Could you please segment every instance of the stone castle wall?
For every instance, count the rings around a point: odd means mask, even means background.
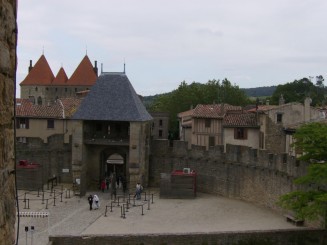
[[[258,150],[243,146],[227,145],[225,154],[222,146],[216,146],[207,151],[204,147],[194,146],[188,151],[187,142],[178,141],[174,141],[173,147],[169,147],[169,142],[164,140],[153,141],[150,159],[150,174],[149,178],[151,186],[159,187],[160,179],[160,173],[169,173],[174,170],[181,169],[188,167],[197,172],[197,191],[220,195],[227,197],[240,199],[274,209],[278,209],[276,203],[280,195],[281,195],[296,189],[296,187],[293,183],[294,178],[305,174],[307,165],[304,163],[299,164],[295,159],[285,154],[276,155],[270,153],[265,150]]]
[[[306,245],[325,245],[327,237],[325,230],[296,229],[298,230],[285,230],[263,231],[228,232],[196,233],[170,234],[139,234],[135,235],[131,234],[125,235],[114,235],[62,236],[50,237],[49,239],[52,243],[52,245],[78,245],[101,244],[108,244],[123,245],[127,244],[142,245],[151,245],[155,244],[166,245],[217,245],[237,245],[289,245],[299,244]]]
[[[72,166],[71,162],[72,154],[72,146],[71,139],[69,144],[64,144],[64,135],[53,135],[48,138],[48,143],[44,143],[40,138],[29,138],[27,143],[17,143],[16,150],[17,163],[21,160],[27,160],[41,165],[36,174],[34,170],[24,169],[18,169],[17,173],[18,187],[20,189],[34,189],[42,188],[42,185],[47,184],[47,180],[56,176],[59,182],[72,183]]]
[[[0,3],[0,116],[0,199],[0,245],[10,244],[14,244],[15,238],[15,219],[16,215],[15,202],[15,173],[14,169],[15,165],[14,156],[14,99],[15,89],[16,57],[16,44],[17,40],[16,15],[17,4],[15,0],[1,0]]]

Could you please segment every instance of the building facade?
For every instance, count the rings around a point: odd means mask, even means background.
[[[134,90],[128,78],[125,73],[102,73],[99,77],[89,93],[84,99],[81,105],[73,116],[74,122],[72,153],[72,163],[73,179],[80,191],[80,195],[84,195],[87,189],[92,187],[99,186],[101,180],[108,177],[119,176],[126,182],[127,188],[134,188],[137,182],[143,183],[141,184],[147,187],[148,181],[150,143],[152,119],[151,115],[147,112],[139,97]]]
[[[98,73],[97,62],[96,60],[93,67],[87,54],[82,60],[69,79],[63,67],[62,66],[55,77],[47,61],[46,57],[42,55],[33,67],[31,60],[28,70],[28,74],[24,80],[20,83],[21,91],[21,98],[29,99],[32,103],[40,105],[48,105],[54,103],[59,98],[76,97],[78,92],[90,90],[97,78]]]

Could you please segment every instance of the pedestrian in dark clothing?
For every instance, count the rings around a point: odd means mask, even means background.
[[[88,201],[90,206],[90,210],[92,210],[93,198],[94,197],[90,194],[88,198]]]

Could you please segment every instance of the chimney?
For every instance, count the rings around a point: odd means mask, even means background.
[[[306,122],[310,121],[311,117],[311,107],[312,99],[308,97],[307,97],[304,102],[304,121]]]
[[[93,69],[96,75],[97,77],[98,75],[98,70],[97,65],[97,61],[94,61],[94,68]]]
[[[285,103],[285,99],[283,98],[283,94],[281,94],[279,100],[279,105],[284,105]]]
[[[33,67],[32,64],[32,60],[30,60],[30,64],[28,70],[29,73]]]

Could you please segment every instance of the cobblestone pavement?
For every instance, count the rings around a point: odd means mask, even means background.
[[[45,218],[35,217],[20,217],[19,244],[26,244],[41,245],[48,244],[48,235],[70,235],[111,234],[172,233],[206,232],[284,229],[300,228],[286,222],[283,216],[270,210],[241,201],[222,197],[199,193],[196,199],[159,199],[158,190],[148,190],[147,200],[145,201],[143,195],[142,200],[135,201],[135,206],[132,198],[128,208],[124,204],[125,212],[125,218],[122,217],[122,196],[120,199],[119,207],[117,202],[113,203],[111,208],[111,201],[109,193],[95,192],[89,193],[84,197],[80,198],[71,194],[71,198],[66,198],[65,194],[63,194],[61,203],[60,191],[58,189],[54,207],[54,198],[47,192],[44,199],[49,199],[48,204],[48,209],[46,209],[45,202],[42,205],[42,197],[37,197],[37,192],[30,192],[26,194],[26,198],[30,198],[29,205],[31,209],[24,209],[26,202],[20,201],[20,212],[48,212],[50,216]],[[100,209],[90,211],[87,199],[88,194],[97,194],[100,199]],[[29,228],[29,232],[25,232],[26,225]],[[20,191],[21,199],[25,192]],[[31,226],[34,226],[34,232],[31,232]],[[106,204],[108,209],[106,214]],[[149,191],[151,194],[149,199]]]

